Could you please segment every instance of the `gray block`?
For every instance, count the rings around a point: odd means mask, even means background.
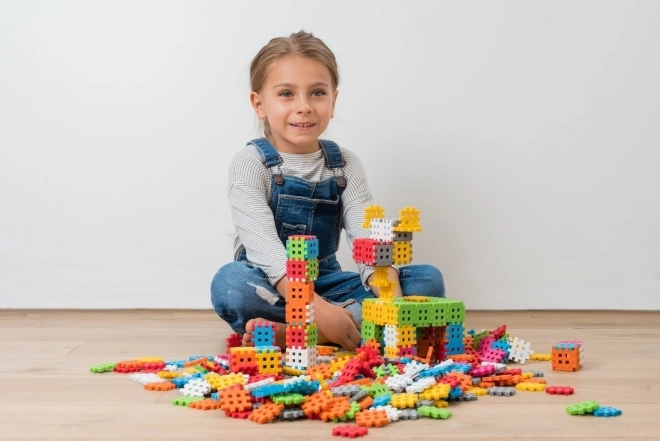
[[[349,386],[339,386],[331,389],[331,392],[334,397],[345,396],[350,397],[360,392],[360,385],[351,385]]]
[[[365,398],[369,395],[368,390],[360,390],[359,392],[351,397],[349,401],[354,402],[358,402]]]
[[[489,395],[504,396],[511,396],[515,395],[516,391],[514,387],[493,387],[489,389]]]
[[[402,409],[401,412],[400,419],[407,420],[415,420],[419,417],[417,412],[415,409],[405,408],[407,409]]]
[[[294,420],[306,417],[302,409],[300,408],[290,408],[288,409],[284,409],[280,416],[282,420]]]

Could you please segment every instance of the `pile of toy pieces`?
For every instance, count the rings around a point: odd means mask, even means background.
[[[233,334],[227,339],[228,354],[216,356],[195,356],[185,360],[167,362],[153,357],[91,367],[92,372],[116,372],[128,374],[148,390],[163,391],[178,389],[181,395],[172,404],[204,410],[221,409],[228,417],[248,419],[259,423],[307,418],[336,422],[356,422],[333,427],[333,435],[351,437],[364,436],[369,428],[380,427],[401,419],[433,418],[446,419],[451,416],[450,403],[458,401],[474,401],[481,395],[511,396],[520,391],[565,395],[574,394],[569,386],[547,386],[542,372],[505,366],[511,360],[523,364],[530,359],[551,360],[554,370],[577,371],[584,365],[584,347],[580,341],[562,341],[553,346],[551,354],[533,354],[529,342],[507,335],[505,325],[490,331],[464,331],[465,308],[463,302],[452,299],[418,296],[394,297],[393,282],[388,281],[388,268],[394,265],[406,265],[412,261],[412,234],[421,230],[418,209],[405,207],[398,220],[383,219],[384,210],[377,205],[366,209],[364,228],[371,229],[371,237],[354,241],[354,261],[375,268],[371,286],[379,289],[378,298],[363,301],[362,345],[354,354],[338,353],[331,347],[318,345],[318,332],[314,319],[314,282],[318,274],[318,240],[312,236],[291,236],[287,242],[286,333],[286,353],[275,345],[276,323],[260,322],[251,324],[251,347],[242,347],[241,335]],[[620,416],[621,411],[589,401],[566,408],[570,415]]]
[[[335,348],[318,345],[318,364],[304,373],[283,367],[281,373],[240,372],[240,365],[232,362],[232,355],[206,356],[192,356],[189,360],[165,361],[155,358],[146,358],[91,367],[92,372],[115,372],[129,374],[129,378],[144,385],[146,390],[163,391],[177,389],[181,396],[173,400],[173,404],[203,410],[222,410],[228,417],[246,419],[259,423],[309,418],[335,422],[355,421],[355,425],[337,425],[332,430],[333,435],[352,437],[366,435],[368,428],[385,426],[398,420],[425,418],[448,419],[451,415],[451,402],[473,401],[482,395],[513,396],[519,391],[540,392],[561,395],[572,395],[573,388],[565,386],[547,386],[541,371],[507,367],[504,363],[481,361],[481,355],[488,350],[485,345],[473,343],[486,338],[506,353],[503,362],[513,360],[510,350],[513,339],[507,336],[504,325],[492,331],[469,332],[465,339],[467,353],[456,361],[450,359],[434,364],[409,358],[386,360],[379,353],[376,345],[370,344],[358,348],[355,354],[334,356]],[[594,400],[569,406],[566,410],[570,415],[618,416],[622,410],[599,406]],[[227,339],[228,347],[238,349],[241,342],[239,334],[233,334]],[[266,323],[261,323],[252,334],[274,328]],[[548,360],[551,354],[531,354],[531,359]],[[562,350],[563,343],[558,343],[553,349]]]

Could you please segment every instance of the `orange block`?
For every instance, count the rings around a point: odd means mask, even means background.
[[[285,406],[283,404],[271,403],[273,402],[263,404],[251,414],[248,418],[249,420],[254,421],[261,424],[272,421],[280,415]]]
[[[338,418],[344,415],[349,411],[351,406],[349,401],[349,397],[342,396],[333,398],[333,402],[327,407],[327,409],[321,412],[320,415],[321,420],[325,422],[333,419]]]
[[[213,410],[218,409],[221,407],[220,403],[215,400],[211,399],[207,399],[203,400],[190,403],[189,407],[194,409],[203,410]]]
[[[171,390],[176,389],[176,386],[172,383],[168,381],[169,382],[158,382],[148,383],[144,385],[144,389],[148,390],[157,391],[167,391]]]
[[[384,410],[377,410],[375,411],[362,411],[356,414],[356,422],[358,426],[365,427],[381,427],[388,424],[389,420],[387,414]]]
[[[309,303],[313,301],[314,297],[314,282],[308,282],[288,281],[286,286],[285,295],[285,299],[287,303],[291,303],[295,302],[302,303]]]

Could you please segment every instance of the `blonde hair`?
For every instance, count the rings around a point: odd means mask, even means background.
[[[312,34],[301,30],[301,31],[292,34],[288,37],[277,37],[270,40],[257,54],[252,61],[250,67],[250,79],[251,91],[259,93],[264,84],[271,65],[276,61],[286,56],[292,55],[319,61],[327,67],[331,75],[333,89],[337,89],[339,82],[339,73],[337,63],[333,52],[327,47],[323,41]],[[264,122],[263,132],[266,137],[271,136],[270,126],[267,118]]]

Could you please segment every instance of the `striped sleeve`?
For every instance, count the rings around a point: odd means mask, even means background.
[[[364,220],[365,208],[372,203],[372,197],[364,168],[359,158],[354,154],[348,150],[342,148],[342,153],[346,162],[344,170],[347,180],[347,187],[342,195],[343,213],[343,221],[349,246],[352,252],[354,239],[368,238],[370,234],[369,230],[362,227]],[[363,285],[368,289],[367,278],[374,272],[373,268],[362,264],[357,264]]]
[[[286,250],[278,236],[273,215],[268,204],[267,196],[270,191],[270,173],[253,149],[246,148],[237,154],[230,165],[229,178],[229,200],[233,221],[239,241],[245,247],[248,261],[262,269],[273,286],[286,274]]]

